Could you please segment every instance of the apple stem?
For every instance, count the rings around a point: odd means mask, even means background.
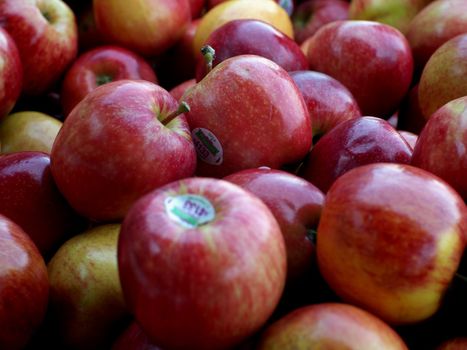
[[[165,125],[169,124],[170,122],[178,116],[183,113],[189,112],[190,110],[189,104],[184,101],[181,101],[177,109],[171,113],[164,119],[162,120],[162,124]]]
[[[317,230],[315,229],[307,229],[306,233],[306,237],[314,244],[312,245],[316,245],[317,239]]]
[[[201,52],[203,56],[206,63],[206,70],[208,74],[212,69],[213,67],[213,61],[215,58],[215,51],[211,46],[207,45],[206,45],[201,48]]]

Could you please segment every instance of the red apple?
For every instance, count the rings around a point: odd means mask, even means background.
[[[273,0],[276,2],[286,11],[289,16],[293,13],[294,9],[294,0]],[[226,0],[207,0],[208,9],[210,9],[215,6],[223,2],[228,1]]]
[[[435,349],[437,350],[463,350],[467,349],[467,337],[456,337],[458,338],[454,338],[447,340],[441,344]]]
[[[397,350],[408,350],[407,346],[399,335],[387,324],[372,314],[366,311],[351,305],[339,303],[322,303],[299,308],[291,312],[268,327],[262,335],[258,350],[283,350],[306,349],[374,349]]]
[[[215,67],[203,80],[187,91],[183,99],[192,109],[186,114],[200,161],[197,168],[198,175],[221,177],[240,170],[262,166],[278,168],[285,164],[297,162],[303,158],[310,149],[312,140],[311,123],[307,108],[299,90],[287,72],[271,60],[255,55],[241,55],[227,59]]]
[[[113,81],[125,79],[137,80],[139,79],[157,83],[157,78],[152,68],[144,58],[126,49],[116,46],[101,46],[84,53],[76,59],[71,67],[65,75],[60,96],[65,116],[67,116],[76,105],[79,102],[91,91],[99,86]]]
[[[176,86],[169,91],[172,96],[178,101],[180,101],[187,90],[192,87],[196,84],[196,80],[194,78],[183,82],[180,84]]]
[[[33,0],[29,1],[3,0],[0,4],[0,25],[11,35],[15,42],[19,52],[24,72],[22,86],[24,93],[31,95],[40,95],[50,90],[68,66],[75,58],[77,51],[77,28],[74,14],[67,4],[60,0]]]
[[[314,240],[324,199],[323,193],[316,187],[307,181],[284,171],[265,168],[244,170],[227,176],[224,180],[234,183],[254,194],[266,204],[278,222],[285,241],[287,253],[287,276],[288,284],[299,284],[308,274],[314,258]]]
[[[177,179],[193,175],[196,164],[196,154],[185,117],[177,109],[178,103],[168,92],[159,86],[146,81],[120,80],[100,86],[88,94],[70,113],[55,141],[51,155],[51,169],[59,188],[69,202],[78,212],[91,219],[99,221],[121,220],[133,202],[142,195],[157,187]]]
[[[347,20],[349,16],[349,2],[342,0],[307,0],[298,5],[292,16],[292,18],[294,29],[295,40],[300,44],[315,34],[318,29],[328,23],[339,20]]]
[[[106,41],[122,46],[145,56],[154,56],[163,52],[181,38],[191,19],[190,5],[188,0],[142,0],[138,1],[116,0],[94,0],[93,3],[94,14],[97,28]]]
[[[338,80],[347,87],[355,98],[361,110],[363,115],[372,115],[378,117],[388,117],[394,113],[408,90],[412,79],[413,67],[413,59],[407,40],[398,30],[388,25],[370,21],[346,20],[348,21],[336,21],[323,26],[312,38],[308,46],[308,58],[310,65],[310,69],[322,72],[329,75]]]
[[[358,105],[353,96],[347,88],[334,78],[322,73],[311,71],[295,71],[290,74],[303,96],[309,112],[310,117],[312,121],[313,133],[313,138],[317,139],[327,133],[340,123],[347,120],[360,117],[361,113]]]
[[[137,322],[133,321],[118,337],[112,346],[111,350],[163,350],[152,343],[144,332],[138,324]]]
[[[451,39],[437,49],[426,64],[420,79],[419,88],[419,101],[420,107],[425,119],[430,118],[433,113],[448,102],[457,98],[467,95],[467,33]]]
[[[263,21],[252,19],[236,19],[228,22],[218,28],[211,33],[204,44],[211,46],[215,52],[214,58],[210,60],[209,64],[214,67],[228,58],[244,54],[253,54],[265,57],[275,62],[280,66],[287,71],[303,70],[308,69],[308,64],[307,59],[297,43],[271,25]],[[196,75],[197,82],[199,81],[206,75],[207,71],[205,57],[199,54]]]
[[[403,130],[398,130],[399,133],[413,150],[418,139],[418,135],[415,134],[411,132]]]
[[[413,56],[417,74],[418,77],[426,63],[434,52],[443,44],[450,39],[467,31],[467,2],[464,0],[437,0],[429,4],[416,15],[410,23],[408,30],[406,35],[412,49]]]
[[[467,95],[448,103],[434,113],[428,121],[421,133],[415,147],[411,164],[426,170],[442,178],[447,182],[467,201]]]
[[[414,133],[419,134],[425,125],[426,124],[426,120],[421,110],[419,100],[419,86],[417,83],[409,92],[406,96],[402,101],[399,107],[398,114],[397,128],[409,131]]]
[[[66,202],[57,188],[50,169],[50,156],[41,152],[16,152],[0,157],[0,206],[0,213],[12,220],[22,228],[31,238],[42,254],[47,257],[56,250],[62,242],[80,226],[78,217]]]
[[[191,16],[192,19],[196,19],[200,17],[204,8],[205,4],[205,0],[189,0],[189,1]]]
[[[0,349],[20,349],[24,347],[43,321],[47,308],[49,284],[45,263],[36,246],[24,231],[12,221],[0,215],[0,332]]]
[[[6,31],[0,27],[0,80],[2,84],[0,92],[0,119],[8,115],[15,105],[21,92],[23,70],[18,50],[14,41]]]
[[[464,250],[467,231],[467,211],[462,198],[446,183],[431,173],[408,165],[379,163],[363,166],[352,170],[338,178],[327,194],[317,233],[317,257],[321,273],[330,286],[343,300],[368,310],[391,324],[417,323],[430,317],[437,311],[458,267]]]
[[[272,314],[282,293],[286,276],[286,254],[284,241],[278,224],[271,212],[261,200],[243,189],[226,181],[206,178],[188,178],[164,186],[139,199],[132,207],[123,221],[118,244],[118,260],[121,283],[126,302],[136,319],[152,342],[164,348],[177,349],[227,349],[239,344],[258,331]]]
[[[412,150],[403,138],[387,121],[373,117],[361,117],[363,118],[352,119],[341,123],[317,141],[300,170],[302,176],[326,193],[334,182],[347,171],[363,165],[381,162],[410,164]]]

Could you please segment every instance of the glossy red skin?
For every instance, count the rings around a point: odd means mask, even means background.
[[[450,339],[444,342],[435,349],[437,350],[465,350],[467,347],[467,338],[465,337],[460,337],[456,338]]]
[[[103,77],[107,77],[112,81],[125,79],[146,80],[157,84],[157,78],[152,68],[144,58],[126,49],[116,46],[101,46],[84,53],[77,58],[67,72],[62,83],[61,100],[65,116],[67,116],[76,105],[90,92],[100,85],[97,80]]]
[[[200,17],[205,4],[205,0],[189,0],[191,15],[192,19],[195,19]]]
[[[239,344],[257,332],[271,315],[277,305],[284,287],[286,275],[286,254],[284,241],[278,224],[271,212],[261,200],[241,188],[223,180],[200,178],[189,178],[169,184],[152,192],[137,201],[123,221],[118,244],[118,260],[121,283],[126,302],[138,322],[151,340],[163,348],[178,349],[227,349]],[[203,195],[215,207],[216,215],[213,220],[199,227],[186,228],[170,218],[166,212],[164,202],[169,195],[188,194]]]
[[[467,3],[462,0],[438,0],[429,4],[417,14],[411,22],[408,31],[406,35],[412,49],[413,56],[416,69],[418,76],[422,71],[424,66],[434,52],[443,44],[450,39],[467,31]]]
[[[153,345],[147,336],[138,324],[137,322],[133,321],[123,332],[117,339],[112,346],[112,350],[162,350],[159,346]]]
[[[324,194],[316,187],[307,181],[285,171],[263,168],[257,169],[248,169],[226,176],[224,180],[231,182],[249,191],[261,199],[268,207],[278,222],[286,244],[287,256],[287,275],[288,283],[295,283],[306,277],[312,264],[315,249],[314,244],[308,231],[317,228],[324,200]]]
[[[303,96],[309,112],[313,128],[313,137],[324,135],[340,123],[346,120],[354,119],[362,116],[358,105],[353,96],[347,88],[334,78],[322,73],[306,70],[308,71],[297,71],[289,73],[298,87]]]
[[[173,88],[169,91],[172,96],[178,101],[180,101],[185,92],[196,84],[196,80],[193,78],[181,83]]]
[[[465,205],[461,197],[441,179],[423,170],[407,165],[378,163],[353,169],[338,179],[327,194],[318,230],[317,257],[321,273],[333,290],[345,301],[368,310],[391,324],[403,324],[421,322],[437,311],[458,267],[465,245],[465,235],[467,231],[467,214]]]
[[[297,87],[287,72],[275,63],[265,58],[254,55],[241,55],[225,60],[218,65],[201,81],[188,91],[183,99],[190,105],[191,111],[186,113],[188,122],[192,130],[199,127],[206,128],[216,135],[223,148],[223,162],[219,165],[208,164],[202,160],[198,161],[197,174],[204,176],[222,177],[240,170],[262,166],[278,168],[285,164],[297,162],[303,158],[311,147],[312,137],[311,121],[303,98]]]
[[[308,69],[308,64],[307,59],[297,43],[268,23],[259,20],[251,19],[236,19],[228,22],[212,32],[204,44],[211,46],[215,51],[215,57],[212,64],[214,67],[228,58],[244,54],[253,54],[265,57],[275,62],[280,66],[287,71],[304,70]],[[199,82],[207,73],[206,64],[204,58],[200,55],[197,62],[196,78]]]
[[[49,286],[46,266],[43,258],[30,238],[20,227],[0,214],[0,336],[0,349],[19,349],[24,347],[43,321],[47,307]]]
[[[23,70],[18,51],[16,45],[10,35],[0,27],[0,59],[2,64],[0,68],[0,79],[2,82],[2,90],[0,93],[0,119],[4,117],[10,113],[19,97],[21,90],[23,75]]]
[[[153,57],[162,53],[177,42],[182,36],[191,21],[191,13],[189,0],[145,0],[133,2],[124,2],[120,0],[115,1],[111,0],[93,0],[93,7],[97,28],[107,42],[116,44],[125,47],[142,55]]]
[[[409,131],[414,133],[419,134],[425,125],[427,120],[424,117],[420,107],[419,100],[418,89],[419,85],[417,83],[409,92],[403,100],[400,105],[398,113],[398,119],[397,128]]]
[[[294,37],[297,43],[301,44],[308,38],[315,34],[318,29],[328,23],[339,20],[347,20],[349,16],[349,2],[341,0],[308,0],[301,3],[296,9],[292,16],[292,19],[294,27]]]
[[[0,213],[14,221],[29,235],[42,254],[47,257],[73,232],[79,222],[78,216],[69,206],[57,188],[50,170],[50,156],[41,152],[17,152],[0,157],[0,199]]]
[[[387,324],[370,313],[349,304],[333,303],[321,303],[296,309],[269,326],[262,335],[258,350],[284,350],[320,348],[325,349],[363,349],[368,348],[394,350],[404,350],[408,349],[401,337]]]
[[[346,121],[337,126],[319,140],[312,149],[301,170],[301,176],[309,181],[326,193],[334,182],[338,178],[351,169],[368,164],[380,162],[410,164],[412,149],[398,132],[387,121],[373,117],[363,117]]]
[[[74,15],[70,8],[63,1],[55,0],[47,0],[39,2],[44,6],[60,12],[54,15],[60,17],[53,24],[47,22],[39,9],[40,5],[35,1],[4,0],[0,2],[0,24],[13,38],[18,49],[24,71],[22,86],[23,92],[28,95],[40,95],[48,91],[75,58],[77,53],[77,28]]]
[[[159,86],[145,81],[119,80],[99,87],[87,95],[70,113],[54,143],[51,154],[51,167],[52,173],[61,192],[76,211],[93,220],[100,221],[112,221],[122,219],[133,202],[142,195],[157,187],[172,181],[192,175],[196,165],[196,153],[190,136],[187,122],[183,114],[172,121],[167,128],[159,121],[178,108],[178,103],[168,92]]]
[[[411,164],[426,170],[440,177],[447,182],[467,201],[467,106],[467,97],[462,97],[448,103],[433,114],[419,136],[418,141],[413,153]]]
[[[418,139],[418,135],[415,134],[411,132],[403,130],[398,130],[399,133],[409,145],[413,150],[414,148],[416,143]]]
[[[435,51],[425,66],[419,82],[419,100],[420,108],[426,120],[429,119],[437,110],[450,101],[467,95],[467,31],[466,33],[455,37],[445,43]]]
[[[361,110],[363,115],[372,115],[378,117],[388,117],[395,112],[404,96],[408,91],[411,83],[413,70],[413,61],[411,51],[406,39],[398,30],[390,26],[376,22],[366,21],[346,20],[348,21],[336,21],[323,26],[312,38],[308,46],[307,55],[311,70],[319,71],[329,75],[338,80],[349,89],[355,98]]]

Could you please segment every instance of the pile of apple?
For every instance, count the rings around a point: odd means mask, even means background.
[[[467,236],[467,0],[138,0],[0,0],[0,349],[241,349],[467,349],[467,267],[463,257]]]

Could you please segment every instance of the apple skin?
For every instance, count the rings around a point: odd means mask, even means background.
[[[0,24],[13,38],[18,49],[23,68],[22,91],[28,95],[42,95],[51,89],[71,62],[75,59],[77,52],[77,28],[74,14],[67,4],[60,0],[27,1],[9,0],[2,0],[0,4]]]
[[[53,117],[43,113],[31,111],[24,111],[10,114],[2,120],[0,120],[0,154],[10,153],[24,151],[38,151],[50,154],[53,143],[62,125],[62,122]]]
[[[412,149],[413,150],[418,139],[418,135],[415,134],[411,132],[403,130],[398,130],[399,133],[404,139],[407,143]]]
[[[0,272],[0,349],[20,349],[24,347],[43,321],[47,309],[49,285],[46,266],[43,258],[30,238],[18,225],[0,214]]]
[[[180,101],[187,90],[195,85],[196,85],[196,79],[193,78],[188,80],[181,83],[173,88],[169,91],[172,96],[178,101]]]
[[[309,112],[310,118],[312,119],[313,135],[314,140],[322,136],[327,133],[340,123],[344,121],[361,117],[361,111],[355,99],[348,89],[337,80],[323,73],[307,70],[309,71],[302,71],[288,72],[296,84],[303,96]]]
[[[190,6],[188,0],[146,0],[129,2],[125,0],[94,0],[93,5],[94,15],[97,28],[107,42],[119,45],[136,52],[144,56],[155,56],[162,53],[179,40],[190,22],[191,18]]]
[[[262,335],[258,350],[283,350],[306,349],[375,349],[398,350],[408,350],[407,346],[399,335],[387,324],[372,314],[362,309],[348,304],[338,303],[320,303],[299,308],[291,312],[268,327]]]
[[[441,344],[435,349],[437,350],[463,350],[467,348],[467,338],[465,337],[457,337],[459,338],[454,338],[447,340]]]
[[[91,91],[97,87],[106,83],[113,81],[125,79],[140,80],[146,80],[157,84],[157,78],[152,68],[145,59],[129,50],[116,46],[100,46],[84,53],[77,58],[65,75],[61,91],[61,103],[66,117],[76,105]]]
[[[465,78],[467,75],[467,33],[454,37],[445,43],[435,51],[426,64],[421,76],[419,84],[419,101],[420,107],[425,119],[429,119],[434,112],[450,101],[463,96],[467,95],[467,81]]]
[[[163,348],[178,349],[227,349],[239,344],[258,331],[271,315],[278,303],[284,287],[286,276],[286,254],[284,241],[278,223],[266,205],[258,198],[238,186],[223,180],[197,177],[179,180],[155,190],[139,199],[131,208],[123,222],[118,245],[118,260],[121,283],[126,302],[141,327],[152,341]],[[181,196],[199,196],[211,204],[197,207],[197,213],[204,211],[204,220],[190,225],[174,213],[167,203],[180,202],[175,207],[181,210],[192,204],[193,199],[183,201]]]
[[[317,228],[324,200],[324,194],[316,187],[307,181],[297,176],[284,171],[265,168],[244,170],[227,176],[224,180],[231,182],[254,194],[266,204],[278,222],[285,241],[287,253],[287,284],[299,284],[308,274],[314,258],[315,251],[313,238],[310,232]]]
[[[461,197],[441,179],[430,173],[409,165],[380,163],[363,166],[352,170],[338,178],[327,194],[317,232],[317,257],[320,270],[324,278],[333,290],[345,301],[365,309],[391,324],[407,324],[420,322],[430,317],[439,309],[442,299],[456,272],[464,249],[467,230],[467,214],[465,205]]]
[[[341,0],[308,0],[299,4],[292,16],[292,20],[294,29],[295,40],[300,44],[315,34],[319,28],[328,23],[339,20],[347,20],[349,16],[349,2]]]
[[[420,75],[426,63],[435,51],[443,44],[450,39],[467,31],[467,3],[462,0],[438,0],[430,3],[415,16],[411,22],[406,35],[412,49],[416,73],[416,77]]]
[[[467,96],[451,101],[436,111],[431,117],[422,131],[419,137],[413,153],[411,164],[415,166],[426,170],[440,177],[448,183],[467,201],[467,122]]]
[[[413,70],[413,61],[411,51],[406,39],[398,30],[388,25],[370,21],[346,20],[348,21],[336,21],[325,25],[313,36],[308,46],[308,51],[307,55],[311,70],[319,71],[329,75],[338,80],[347,87],[355,98],[361,110],[363,115],[370,115],[383,118],[388,117],[396,111],[401,101],[409,89],[411,83]]]
[[[227,59],[215,67],[206,77],[185,93],[183,100],[187,102],[191,109],[186,115],[197,148],[199,160],[196,173],[201,176],[222,177],[240,170],[262,166],[279,169],[282,165],[299,161],[305,156],[311,147],[312,137],[311,121],[303,97],[292,79],[285,70],[271,60],[255,55],[241,55]],[[219,142],[209,141],[208,145],[203,140],[210,132]]]
[[[200,17],[202,13],[205,4],[205,0],[189,0],[189,1],[191,16],[192,19],[196,19]]]
[[[420,105],[419,100],[419,96],[418,92],[419,86],[417,83],[416,85],[412,87],[410,91],[402,101],[399,107],[398,113],[397,128],[409,131],[414,133],[419,134],[425,125],[427,121],[423,115]]]
[[[23,151],[0,156],[0,199],[0,213],[14,221],[30,236],[39,250],[46,258],[77,228],[83,223],[75,212],[69,206],[57,188],[50,169],[50,155],[40,152],[35,152]]]
[[[326,193],[334,182],[345,173],[354,168],[368,164],[382,162],[407,164],[411,162],[412,149],[398,132],[386,121],[379,118],[367,116],[349,120],[341,123],[321,138],[316,143],[304,163],[300,171],[301,176],[312,183]]]
[[[133,321],[119,336],[113,344],[111,350],[164,350],[159,347],[152,344],[152,343],[136,321]]]
[[[287,13],[290,16],[293,12],[295,7],[294,0],[275,0]],[[219,4],[229,0],[207,0],[207,5],[208,9],[210,9]]]
[[[9,34],[5,30],[0,27],[0,59],[2,63],[0,70],[0,79],[2,83],[0,102],[0,120],[10,113],[18,99],[21,93],[23,74],[23,68],[20,59],[19,53],[15,43]]]
[[[99,349],[108,348],[112,341],[112,337],[119,328],[120,324],[128,315],[124,301],[118,273],[117,258],[117,245],[120,228],[120,224],[109,224],[93,227],[71,238],[60,247],[47,265],[50,285],[49,298],[49,305],[53,318],[57,322],[56,326],[63,343],[70,349]]]
[[[308,62],[305,54],[301,51],[300,47],[295,41],[284,34],[271,25],[261,20],[249,19],[237,19],[228,22],[218,28],[211,33],[204,44],[211,46],[215,51],[215,56],[211,66],[214,67],[226,59],[235,56],[243,54],[252,54],[261,56],[270,59],[287,71],[305,70],[308,69]],[[206,75],[207,71],[205,59],[200,54],[197,63],[196,78],[198,82]]]
[[[65,121],[52,149],[51,158],[51,167],[52,173],[60,190],[71,205],[77,212],[94,221],[113,221],[122,219],[133,202],[139,197],[155,188],[172,181],[193,175],[196,165],[196,152],[190,135],[190,131],[184,115],[180,115],[164,126],[163,120],[178,109],[178,102],[163,88],[150,82],[139,80],[119,80],[101,86],[92,91],[74,108]]]

